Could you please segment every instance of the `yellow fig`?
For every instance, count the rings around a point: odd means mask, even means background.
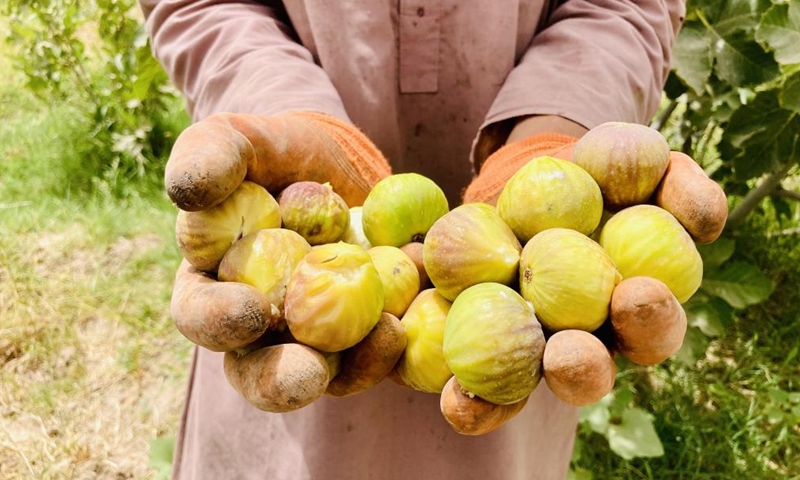
[[[418,293],[420,281],[419,274],[415,265],[408,255],[398,248],[389,246],[379,246],[371,248],[367,251],[380,276],[384,289],[384,304],[383,311],[391,314],[397,317],[401,317]]]

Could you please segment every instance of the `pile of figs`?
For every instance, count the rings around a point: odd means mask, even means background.
[[[349,207],[326,183],[296,182],[273,198],[264,188],[246,181],[221,205],[202,212],[179,212],[176,236],[183,255],[193,266],[223,282],[240,282],[256,288],[268,298],[274,319],[267,332],[225,351],[225,373],[232,386],[256,407],[273,412],[291,411],[309,404],[325,394],[338,398],[363,392],[388,377],[398,385],[439,395],[442,414],[456,432],[476,436],[496,429],[520,411],[542,378],[554,395],[570,405],[583,406],[597,402],[614,388],[617,354],[639,365],[656,365],[680,349],[688,323],[682,305],[695,293],[701,282],[703,265],[695,243],[711,243],[721,234],[728,213],[725,194],[690,157],[671,150],[661,133],[644,126],[613,121],[592,129],[575,144],[571,161],[546,156],[533,158],[508,181],[494,204],[475,202],[450,208],[442,190],[432,180],[415,173],[393,174],[377,183],[361,206]]]

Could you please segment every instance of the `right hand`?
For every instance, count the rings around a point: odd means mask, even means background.
[[[226,198],[246,179],[261,185],[274,195],[290,184],[302,180],[329,182],[334,190],[351,206],[360,205],[374,184],[391,173],[388,162],[367,137],[354,127],[324,114],[309,112],[293,112],[275,116],[262,116],[223,113],[212,116],[193,124],[178,136],[166,166],[165,183],[168,194],[177,207],[185,211],[202,211],[217,205]],[[276,309],[259,290],[248,285],[232,282],[217,282],[215,272],[202,272],[184,259],[176,275],[170,310],[171,315],[179,331],[194,343],[213,351],[233,351],[253,342],[279,322]]]

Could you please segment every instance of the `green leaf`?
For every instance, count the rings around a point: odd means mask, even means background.
[[[772,406],[768,409],[767,417],[768,415],[768,422],[772,424],[779,423],[784,419],[785,415],[783,411],[776,407]]]
[[[570,469],[567,476],[567,480],[593,480],[594,477],[591,471],[583,468],[578,467],[574,469]]]
[[[739,108],[732,116],[723,134],[720,148],[722,155],[733,162],[736,179],[747,180],[777,169],[786,162],[796,162],[800,155],[800,114],[781,107],[776,88],[757,93],[753,101]]]
[[[789,403],[789,393],[783,390],[779,389],[772,389],[768,392],[773,401],[777,402],[779,404]]]
[[[149,466],[156,471],[155,479],[162,480],[168,480],[171,474],[175,439],[172,437],[162,437],[149,440],[150,451]]]
[[[659,457],[664,455],[663,446],[653,426],[653,417],[644,410],[634,407],[623,411],[622,422],[618,425],[609,425],[608,440],[611,450],[624,459],[629,460],[638,457]]]
[[[785,4],[776,4],[769,8],[763,15],[755,34],[756,40],[767,45],[774,51],[776,61],[782,64],[800,63],[800,2],[794,1]]]
[[[799,71],[785,78],[781,87],[779,95],[779,105],[785,109],[800,113],[800,71]]]
[[[708,337],[697,327],[689,327],[686,333],[681,347],[671,358],[686,365],[694,365],[704,354],[709,343]]]
[[[722,335],[725,329],[724,325],[733,323],[733,313],[731,307],[723,301],[716,298],[711,298],[703,299],[696,296],[683,305],[686,312],[689,326],[698,328],[703,334],[709,337],[717,337]]]
[[[759,18],[758,14],[759,6],[757,1],[749,0],[728,0],[724,1],[714,0],[693,0],[691,4],[699,6],[698,14],[702,16],[705,22],[713,25],[713,29],[719,36],[728,36],[737,31],[752,29],[757,26]]]
[[[788,398],[789,402],[796,404],[800,404],[800,392],[792,392],[788,394]]]
[[[735,86],[752,86],[761,84],[773,79],[779,75],[780,70],[771,53],[767,52],[744,31],[737,31],[727,37],[719,37],[715,43],[716,62],[715,71],[719,78]]]
[[[608,394],[599,401],[589,406],[581,407],[579,415],[579,422],[588,424],[591,430],[597,433],[605,435],[608,429],[611,415],[609,410],[609,406],[614,394]]]
[[[712,52],[712,41],[704,26],[700,24],[690,24],[682,28],[674,44],[672,63],[674,72],[697,94],[701,95],[712,71],[714,56]]]
[[[708,272],[702,282],[701,286],[705,291],[721,298],[734,308],[739,309],[762,302],[767,299],[774,289],[774,283],[755,265],[741,261],[727,263],[720,268]]]
[[[728,260],[731,257],[735,250],[735,240],[723,237],[718,239],[712,243],[708,244],[698,244],[697,249],[702,257],[704,269],[708,270],[709,269],[718,267]]]

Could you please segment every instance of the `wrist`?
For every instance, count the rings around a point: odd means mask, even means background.
[[[518,141],[536,134],[547,133],[555,133],[579,138],[587,132],[587,128],[564,117],[553,115],[533,115],[518,118],[507,139],[505,144],[509,144]]]

